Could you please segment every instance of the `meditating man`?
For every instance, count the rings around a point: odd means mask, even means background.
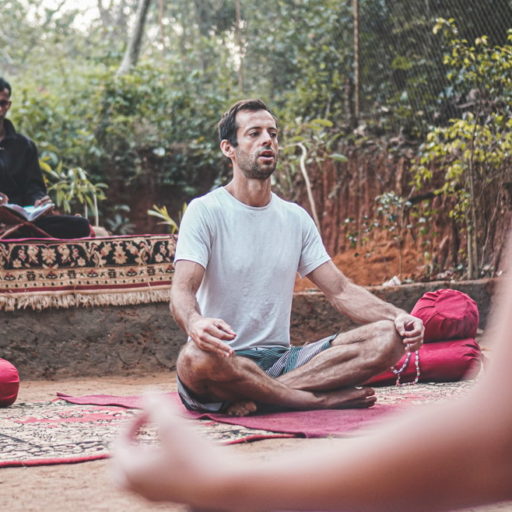
[[[13,203],[22,206],[39,206],[51,202],[47,192],[39,162],[37,149],[33,141],[16,131],[11,121],[5,118],[11,106],[11,86],[7,81],[0,77],[0,204]],[[55,215],[51,214],[37,218],[33,223],[51,236],[58,238],[74,238],[90,236],[91,231],[89,222],[83,217],[67,215]]]
[[[219,411],[234,415],[245,415],[265,407],[299,409],[371,407],[376,401],[373,389],[361,386],[371,377],[387,369],[399,360],[404,351],[418,351],[423,339],[423,322],[404,311],[379,299],[363,288],[352,283],[333,263],[310,216],[299,206],[281,199],[271,191],[271,178],[278,160],[278,129],[275,117],[260,100],[243,100],[233,105],[223,116],[219,124],[220,150],[232,163],[233,177],[229,184],[192,201],[186,211],[180,227],[175,259],[175,270],[171,295],[171,311],[190,339],[181,350],[177,363],[178,389],[185,406],[192,410]],[[296,272],[307,277],[322,291],[337,310],[363,325],[351,331],[333,335],[315,342],[296,347],[290,345],[290,315]]]

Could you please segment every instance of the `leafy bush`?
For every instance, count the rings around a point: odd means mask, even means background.
[[[452,199],[453,205],[449,215],[465,228],[467,241],[466,258],[468,276],[472,278],[480,276],[490,254],[485,254],[487,233],[495,227],[483,213],[490,204],[495,209],[500,204],[505,183],[510,180],[510,166],[512,162],[512,44],[491,47],[485,36],[476,39],[473,45],[460,38],[454,20],[439,19],[434,32],[441,32],[447,40],[448,50],[443,60],[449,68],[448,75],[454,96],[459,97],[459,105],[463,113],[461,118],[450,119],[448,126],[433,128],[422,145],[419,161],[414,170],[415,185],[420,187],[434,181],[436,194],[446,195]],[[509,30],[509,42],[512,43],[512,30]]]

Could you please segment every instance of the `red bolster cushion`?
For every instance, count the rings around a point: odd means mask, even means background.
[[[452,340],[422,345],[419,351],[420,377],[418,382],[439,382],[458,381],[479,369],[481,360],[481,352],[478,343],[472,338]],[[370,379],[366,384],[375,385],[391,385],[396,383],[397,376],[389,370]],[[412,352],[408,365],[400,376],[400,382],[405,383],[414,381],[416,377],[415,354]],[[405,361],[406,354],[393,366],[397,369],[401,368]]]
[[[0,407],[5,407],[14,403],[17,397],[19,388],[19,375],[17,369],[9,361],[0,358]]]
[[[449,289],[440,289],[433,292],[427,292],[420,298],[411,311],[412,315],[423,320],[425,328],[425,342],[448,340],[458,338],[475,338],[479,322],[479,311],[476,302],[468,295],[457,290]]]

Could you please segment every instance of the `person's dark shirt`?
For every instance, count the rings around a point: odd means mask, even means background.
[[[33,205],[35,201],[45,196],[47,192],[38,158],[38,152],[35,144],[27,137],[17,132],[10,120],[4,119],[5,137],[0,143],[0,191],[8,196],[10,203],[18,204],[22,206]]]

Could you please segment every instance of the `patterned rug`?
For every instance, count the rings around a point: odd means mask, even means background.
[[[399,386],[374,387],[379,404],[402,404],[407,407],[411,406],[422,405],[453,397],[466,392],[474,385],[475,380],[468,380],[466,381],[418,383],[413,385],[406,384]]]
[[[7,409],[0,410],[0,467],[41,465],[85,462],[109,457],[109,444],[117,434],[120,427],[126,420],[136,414],[136,410],[113,406],[77,405],[59,400],[50,402],[17,403]],[[212,440],[225,444],[232,444],[252,441],[260,439],[292,437],[292,435],[276,433],[206,420],[190,420],[190,424]],[[152,442],[156,436],[151,429],[142,430],[140,437],[143,442]]]
[[[0,310],[11,311],[27,308],[37,310],[57,307],[123,305],[167,301],[173,272],[173,261],[176,238],[171,235],[140,235],[136,236],[116,236],[70,240],[38,239],[0,240]]]
[[[0,410],[0,467],[72,463],[107,458],[109,454],[109,444],[116,435],[121,424],[136,413],[138,404],[139,397],[110,397],[106,395],[92,395],[84,397],[70,397],[62,395],[64,399],[50,402],[17,403],[6,409]],[[472,386],[472,382],[420,384],[409,386],[375,388],[378,398],[378,404],[369,410],[321,411],[302,411],[236,418],[224,417],[216,421],[196,413],[189,413],[183,409],[183,414],[190,422],[191,428],[195,428],[211,439],[224,444],[242,443],[262,439],[294,437],[317,437],[307,422],[316,417],[327,435],[336,435],[355,430],[384,415],[404,407],[416,407],[466,392]],[[156,434],[149,428],[140,433],[143,442],[153,442]],[[342,425],[342,420],[354,416],[364,418],[347,426]],[[305,421],[301,428],[292,428],[286,425],[286,417],[292,422]],[[338,431],[330,432],[323,418],[327,418],[326,422],[333,421]],[[269,416],[281,418],[281,423],[267,420]],[[270,425],[269,429],[253,428],[259,424]],[[110,405],[114,401],[125,406]],[[98,405],[87,405],[86,402],[96,402]],[[171,393],[172,398],[176,399],[176,393]]]

